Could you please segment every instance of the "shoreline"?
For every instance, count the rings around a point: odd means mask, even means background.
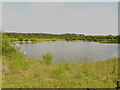
[[[19,43],[23,44],[24,43],[40,43],[41,42],[42,43],[47,41],[48,42],[55,42],[59,41],[70,42],[93,42],[106,43],[111,43],[120,44],[120,43],[117,42],[119,41],[96,41],[82,40],[73,40],[69,41],[63,40],[37,40],[35,41],[10,41],[11,44],[15,44]]]

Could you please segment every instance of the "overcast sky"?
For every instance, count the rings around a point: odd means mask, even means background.
[[[35,2],[17,2],[19,3],[11,2],[6,2],[8,3],[3,3],[2,19],[2,27],[4,31],[11,32],[31,32],[50,33],[74,33],[89,34],[93,34],[93,35],[97,34],[101,35],[106,34],[110,34],[114,35],[118,34],[118,4],[114,2],[95,2],[97,3],[93,2]]]

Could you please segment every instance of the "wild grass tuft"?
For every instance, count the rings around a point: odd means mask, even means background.
[[[42,57],[45,62],[46,63],[48,64],[52,63],[52,58],[53,58],[52,54],[48,52],[48,53],[43,54]]]

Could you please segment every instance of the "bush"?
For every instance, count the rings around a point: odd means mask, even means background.
[[[15,70],[23,70],[21,69],[26,70],[27,69],[29,64],[29,60],[27,60],[27,58],[21,53],[16,52],[10,59],[11,59],[10,64],[9,62],[10,68],[11,68]]]
[[[23,41],[25,39],[21,38],[18,38],[18,41]]]
[[[42,55],[42,57],[45,62],[45,63],[49,64],[52,63],[52,58],[53,58],[51,54],[52,53],[46,53]]]
[[[13,46],[15,45],[10,45],[9,40],[7,39],[2,39],[2,54],[10,54],[16,51],[15,47]]]
[[[28,41],[30,40],[26,38],[24,41]]]
[[[31,37],[30,41],[36,41],[36,39],[32,38]]]
[[[14,42],[18,40],[16,38],[12,38],[11,37],[10,42]]]

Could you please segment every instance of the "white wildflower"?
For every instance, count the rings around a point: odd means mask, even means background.
[[[26,54],[26,52],[23,53]]]

